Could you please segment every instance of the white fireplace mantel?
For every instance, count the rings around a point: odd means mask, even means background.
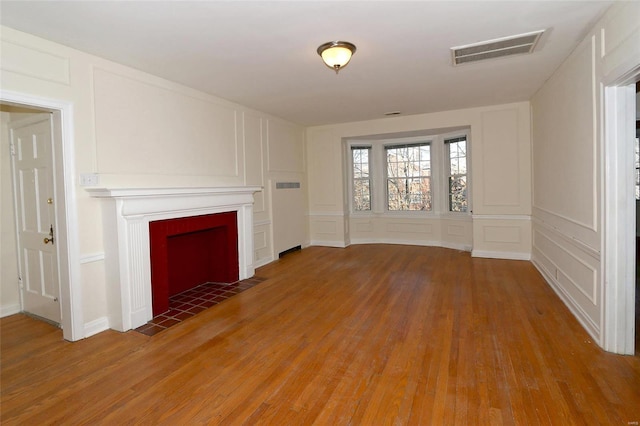
[[[255,272],[253,257],[253,194],[263,188],[256,186],[237,187],[168,188],[85,188],[91,196],[104,199],[103,210],[105,261],[110,327],[120,331],[125,331],[141,326],[152,318],[151,271],[149,233],[150,221],[237,211],[239,274],[241,280],[252,277]]]

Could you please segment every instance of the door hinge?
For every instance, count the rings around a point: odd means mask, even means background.
[[[15,156],[16,154],[15,144],[13,140],[10,143],[10,155]]]

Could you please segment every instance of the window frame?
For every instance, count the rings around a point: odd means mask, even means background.
[[[396,143],[387,143],[382,145],[384,164],[383,170],[384,174],[384,185],[385,195],[384,208],[387,213],[409,212],[434,212],[434,182],[433,171],[432,140],[423,140],[423,141]],[[404,179],[428,177],[429,179],[429,196],[431,204],[431,209],[425,210],[391,210],[389,207],[390,202],[389,185],[390,176],[389,175],[388,150],[392,149],[422,147],[423,146],[429,146],[429,176],[424,176],[420,175],[416,176],[396,177],[396,179]],[[422,158],[417,161],[422,161]]]
[[[377,137],[349,139],[345,138],[345,153],[346,159],[345,166],[348,178],[344,204],[349,208],[349,214],[355,216],[380,216],[413,218],[422,217],[449,217],[456,218],[469,217],[473,214],[472,197],[471,140],[469,128],[461,128],[453,131],[443,132],[435,130],[431,132],[425,132],[425,135],[399,138],[381,138]],[[388,210],[387,170],[386,157],[386,146],[419,144],[426,143],[430,144],[431,188],[432,210]],[[448,185],[449,161],[446,147],[444,141],[464,137],[467,145],[467,212],[453,212],[449,211],[448,195],[449,191]],[[354,209],[353,184],[353,162],[351,147],[370,147],[369,165],[371,200],[371,210],[363,211]]]
[[[455,136],[443,135],[442,139],[443,143],[445,173],[444,174],[445,181],[446,213],[456,215],[470,213],[471,208],[470,197],[470,172],[469,149],[469,143],[467,134],[458,134]],[[466,196],[467,206],[466,211],[453,211],[451,208],[451,195],[450,178],[454,175],[451,171],[451,157],[450,144],[453,143],[461,142],[463,139],[465,143],[465,166],[466,172],[463,174],[458,174],[458,176],[466,176]]]
[[[372,163],[373,147],[368,144],[350,144],[348,148],[349,155],[349,174],[350,178],[349,187],[349,200],[350,212],[359,214],[364,213],[369,213],[373,211],[373,206],[375,197],[374,192],[373,174],[372,171],[374,167]],[[368,180],[369,184],[369,209],[365,210],[355,210],[355,188],[354,186],[356,179],[361,180]],[[367,179],[355,177],[354,168],[355,170],[354,163],[353,152],[358,149],[366,149],[369,151],[368,156],[368,177]]]

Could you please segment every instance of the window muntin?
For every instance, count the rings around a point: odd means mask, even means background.
[[[449,212],[468,212],[467,179],[468,174],[467,169],[467,147],[466,136],[449,139],[445,139],[445,144],[448,162],[448,208]]]
[[[352,180],[353,207],[354,211],[371,211],[371,176],[370,169],[371,147],[367,146],[351,146],[352,158],[352,170],[353,182]]]
[[[433,207],[432,202],[431,179],[431,148],[429,143],[418,143],[414,144],[394,145],[385,146],[387,177],[387,210],[392,211],[431,211]]]

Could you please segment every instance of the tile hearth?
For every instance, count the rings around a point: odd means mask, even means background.
[[[149,336],[152,336],[197,314],[211,307],[264,281],[264,278],[254,277],[231,284],[221,283],[206,283],[183,292],[169,298],[169,311],[155,317],[146,324],[135,329],[136,331]]]

